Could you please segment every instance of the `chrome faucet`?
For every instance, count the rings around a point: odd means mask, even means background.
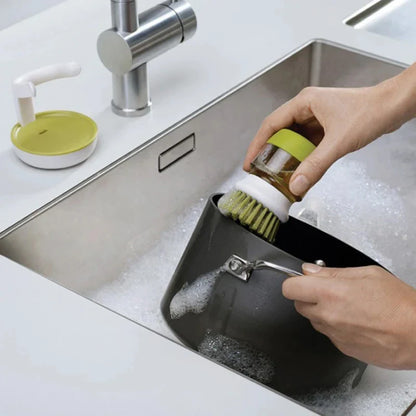
[[[150,111],[151,104],[147,73],[147,62],[175,46],[190,38],[195,33],[197,25],[196,16],[190,4],[184,0],[164,2],[145,11],[137,17],[136,0],[111,0],[112,28],[102,32],[98,38],[97,44],[98,54],[104,66],[112,72],[113,95],[112,108],[116,114],[127,117],[144,115]]]

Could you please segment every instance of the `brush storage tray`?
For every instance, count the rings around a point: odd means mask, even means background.
[[[209,298],[204,310],[199,313],[189,312],[177,319],[171,318],[170,307],[172,299],[185,286],[191,286],[200,276],[219,268],[233,253],[247,260],[263,259],[300,271],[303,262],[313,262],[318,259],[323,259],[328,267],[352,267],[378,264],[370,258],[339,240],[291,216],[287,223],[281,224],[274,245],[263,240],[220,213],[216,205],[221,193],[210,197],[164,296],[161,307],[164,318],[169,326],[184,344],[283,393],[292,395],[335,386],[349,373],[355,371],[354,386],[358,383],[367,365],[341,353],[327,337],[314,330],[309,321],[296,312],[293,302],[283,297],[281,287],[286,274],[264,269],[254,271],[247,283],[227,273],[220,273],[213,284]]]

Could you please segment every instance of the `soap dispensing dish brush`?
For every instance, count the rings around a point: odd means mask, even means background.
[[[289,180],[299,164],[316,148],[311,142],[301,135],[289,129],[282,129],[269,138],[266,144],[251,164],[250,173],[242,180],[236,183],[234,188],[221,197],[218,203],[218,208],[222,214],[231,218],[262,238],[273,244],[280,222],[287,222],[289,217],[288,212],[292,203],[301,199],[300,197],[292,194],[289,189]]]
[[[92,154],[96,146],[98,129],[96,123],[90,118],[83,114],[71,111],[64,111],[60,110],[43,112],[35,114],[32,98],[36,96],[36,85],[60,78],[77,76],[81,70],[80,65],[74,62],[69,63],[57,64],[43,67],[20,76],[13,81],[13,93],[15,98],[18,123],[12,128],[11,139],[15,153],[25,163],[35,167],[47,169],[59,169],[79,164]]]

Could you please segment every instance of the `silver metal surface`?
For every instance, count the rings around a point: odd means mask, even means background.
[[[169,227],[180,225],[179,219],[215,191],[241,166],[245,151],[265,116],[309,85],[348,87],[371,85],[397,74],[404,66],[327,42],[316,41],[300,48],[215,100],[101,171],[0,234],[0,254],[87,298],[119,281],[134,260],[135,266],[148,265],[153,252],[159,252]],[[365,148],[348,156],[364,165],[368,175],[397,190],[406,209],[414,215],[416,211],[416,184],[412,187],[396,186],[402,183],[404,173],[416,178],[414,158],[408,156],[406,150],[416,145],[414,141],[415,121],[389,136],[381,138]],[[161,154],[192,134],[195,138],[195,150],[159,173],[159,158]],[[401,149],[404,155],[399,169],[385,157],[379,157]],[[126,317],[141,324],[136,311],[123,312]],[[153,273],[148,273],[147,279],[161,279],[158,263]],[[113,295],[119,304],[125,302],[125,293],[115,291]],[[178,251],[177,258],[160,258],[160,262],[168,261],[178,264],[182,253]],[[112,302],[105,297],[100,304],[111,309]],[[145,284],[143,290],[144,296],[155,297]],[[186,236],[182,241],[174,239],[174,244],[186,245]],[[416,251],[416,247],[409,240],[409,250]],[[393,246],[397,240],[388,237],[388,242]],[[144,307],[138,298],[137,309]],[[399,266],[403,259],[393,259]],[[96,119],[98,125],[105,120]],[[171,276],[163,276],[167,282]]]
[[[416,1],[412,0],[379,0],[372,2],[345,20],[345,23],[357,29],[361,29],[365,30],[407,42],[416,43],[416,26],[415,22],[416,10]]]
[[[275,271],[284,273],[290,276],[301,276],[302,273],[278,264],[259,259],[253,261],[249,261],[244,259],[240,257],[234,254],[228,258],[222,267],[225,271],[237,278],[246,282],[249,280],[254,270],[263,269],[267,269]]]
[[[112,74],[113,84],[112,82],[113,92],[113,98],[111,103],[113,112],[120,116],[131,117],[139,116],[147,114],[150,110],[151,106],[149,87],[147,80],[147,64],[143,64],[137,68],[125,74],[121,75]]]
[[[185,0],[180,0],[173,3],[169,2],[162,3],[143,12],[137,17],[135,0],[111,0],[112,28],[105,31],[99,35],[97,43],[98,54],[103,64],[113,75],[113,92],[112,109],[116,114],[129,117],[147,114],[150,109],[151,103],[150,99],[146,63],[177,45],[190,38],[196,31],[197,23],[195,14],[191,6]]]
[[[192,134],[171,147],[159,155],[159,173],[165,169],[181,159],[195,150],[195,136],[196,135]]]
[[[192,37],[195,33],[197,28],[196,21],[196,17],[194,12],[192,8],[189,3],[180,0],[176,0],[171,2],[168,1],[164,3],[169,6],[178,16],[180,18],[183,29],[183,35],[182,42],[187,40]]]
[[[115,0],[111,0],[111,11],[112,27],[118,31],[122,33],[129,33],[133,32],[137,29],[138,25],[137,17],[136,1],[134,0],[119,1]]]
[[[321,41],[308,44],[260,73],[148,142],[62,196],[0,234],[0,253],[54,281],[84,296],[117,279],[131,257],[141,258],[162,239],[164,230],[176,221],[180,214],[201,199],[205,199],[221,185],[241,164],[247,147],[265,116],[313,82],[323,86],[358,86],[374,84],[394,75],[403,69],[400,65]],[[402,177],[402,171],[386,164],[378,155],[388,152],[383,147],[388,143],[381,139],[354,156],[361,159],[373,177],[382,177],[383,181],[395,187]],[[159,155],[193,133],[195,138],[195,150],[166,169],[159,173]],[[403,145],[414,142],[414,136],[401,129],[393,137]],[[411,122],[408,129],[413,133],[415,124]]]

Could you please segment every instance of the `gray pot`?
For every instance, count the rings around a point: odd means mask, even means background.
[[[301,263],[323,259],[328,267],[351,267],[378,264],[367,256],[333,237],[317,229],[291,217],[288,222],[280,226],[275,245],[271,245],[220,213],[216,204],[221,195],[217,194],[210,198],[183,255],[162,301],[162,311],[167,324],[187,346],[203,352],[213,359],[231,367],[283,393],[292,395],[335,386],[350,372],[355,371],[354,386],[358,383],[367,365],[341,353],[327,337],[314,330],[309,321],[297,313],[292,302],[282,296],[281,286],[287,274],[266,270],[255,270],[247,283],[227,273],[220,274],[216,280],[204,311],[200,313],[188,313],[177,319],[171,319],[170,308],[171,300],[185,284],[192,284],[199,276],[218,268],[234,253],[247,260],[264,259],[301,272]]]

